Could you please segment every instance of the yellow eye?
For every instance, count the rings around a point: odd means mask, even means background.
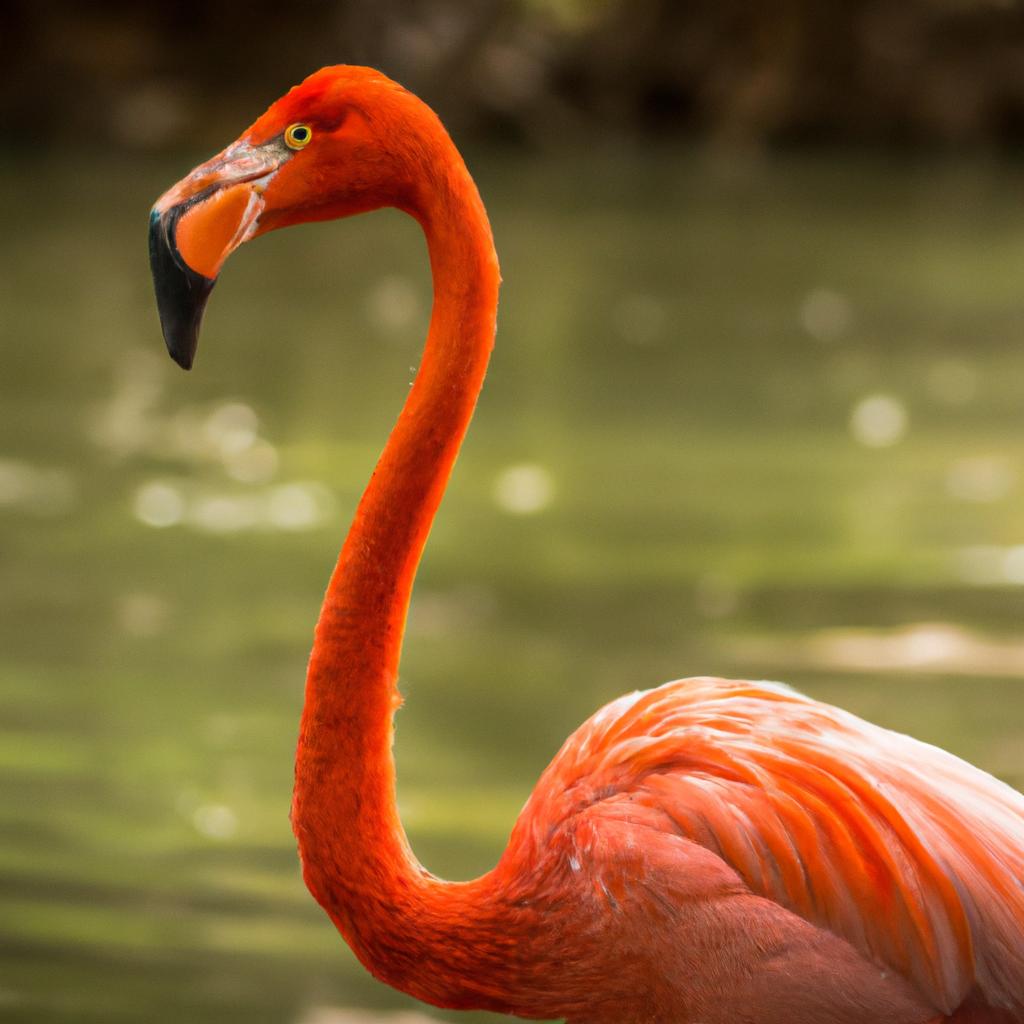
[[[312,130],[307,124],[297,123],[288,127],[284,134],[284,140],[286,145],[293,150],[299,150],[305,147],[312,139]]]

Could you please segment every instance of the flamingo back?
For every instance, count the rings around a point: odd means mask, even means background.
[[[600,802],[626,799],[658,811],[667,826],[722,857],[756,893],[839,935],[871,959],[898,970],[947,1015],[973,998],[1024,1019],[1024,796],[942,749],[874,725],[777,684],[694,678],[622,697],[601,709],[571,736],[545,772],[517,824],[512,847],[543,843],[552,826]]]

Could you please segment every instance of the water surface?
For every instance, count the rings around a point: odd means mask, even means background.
[[[697,673],[775,678],[951,749],[1020,787],[1024,782],[1024,176],[1015,167],[817,159],[729,167],[671,155],[534,161],[486,155],[472,161],[492,215],[505,275],[497,350],[480,410],[422,565],[404,658],[397,750],[403,816],[420,859],[442,875],[466,878],[491,867],[533,782],[570,730],[603,702],[622,692]],[[348,519],[415,370],[430,303],[425,253],[414,225],[391,213],[266,237],[233,257],[212,298],[195,372],[185,376],[163,355],[145,260],[146,213],[153,198],[202,154],[171,161],[8,160],[0,166],[0,573],[0,1018],[13,1021],[349,1024],[351,1010],[412,1011],[417,1005],[368,978],[302,887],[287,817],[304,667],[320,596]]]

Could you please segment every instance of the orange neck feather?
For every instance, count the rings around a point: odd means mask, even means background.
[[[427,874],[414,857],[397,813],[392,749],[394,713],[400,702],[396,684],[403,632],[415,573],[435,514],[475,406],[493,343],[500,276],[488,220],[475,186],[451,141],[436,136],[432,140],[445,162],[430,168],[431,193],[408,210],[420,221],[426,234],[434,282],[434,306],[421,369],[360,504],[327,591],[315,636],[299,738],[292,818],[307,884],[365,965],[377,976],[426,1000],[454,1005],[480,1004],[480,997],[461,990],[477,973],[466,958],[479,956],[486,943],[470,924],[488,901],[489,875],[473,883],[444,883]]]

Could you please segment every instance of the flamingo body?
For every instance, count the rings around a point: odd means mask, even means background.
[[[306,883],[362,962],[380,979],[435,1005],[601,1024],[1024,1024],[1024,797],[955,757],[774,685],[697,678],[624,697],[602,709],[573,734],[543,774],[496,869],[471,882],[445,882],[426,872],[412,853],[397,812],[392,744],[402,637],[417,565],[483,383],[493,339],[500,277],[486,212],[465,165],[438,119],[422,102],[376,71],[345,66],[320,70],[279,100],[231,145],[160,197],[151,216],[150,255],[168,351],[184,368],[192,365],[204,305],[225,259],[241,243],[274,228],[395,206],[422,225],[434,278],[434,306],[420,370],[354,517],[324,599],[309,666],[298,748],[292,817]]]
[[[1021,1020],[1024,985],[1024,916],[1022,832],[1024,797],[945,751],[884,729],[778,685],[701,678],[685,680],[621,698],[602,709],[573,734],[542,776],[517,824],[499,870],[530,877],[549,861],[569,864],[566,881],[588,905],[587,913],[615,928],[625,915],[646,925],[637,938],[666,992],[685,978],[675,998],[694,1007],[682,1021],[736,1021],[756,1000],[763,1020],[928,1020],[973,1004],[1005,1009],[990,1019]],[[703,958],[680,937],[702,934]],[[626,915],[623,906],[646,898],[647,910]],[[727,958],[743,968],[721,972]]]

